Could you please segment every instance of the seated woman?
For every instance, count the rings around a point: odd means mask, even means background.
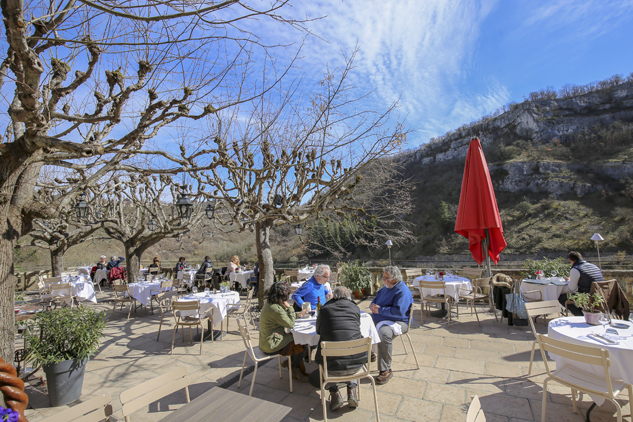
[[[238,256],[234,255],[231,259],[231,261],[228,265],[225,274],[228,279],[228,275],[233,272],[239,272],[240,268],[240,261]]]
[[[187,265],[185,257],[180,257],[179,260],[176,265],[175,270],[175,271],[177,275],[178,271],[184,271],[184,269],[189,265]]]
[[[107,265],[106,261],[107,257],[105,255],[101,255],[100,257],[100,261],[96,264],[96,269],[99,270],[106,269]]]
[[[296,313],[294,309],[289,305],[288,300],[290,296],[290,286],[284,282],[282,283],[274,283],[271,287],[267,295],[267,300],[262,309],[260,317],[260,325],[259,346],[260,350],[266,354],[280,354],[284,356],[288,356],[292,355],[293,378],[303,381],[307,381],[303,359],[306,353],[305,347],[299,345],[295,345],[292,333],[285,333],[285,328],[293,328],[296,317],[302,317],[307,311]],[[281,366],[288,365],[284,361]]]
[[[157,273],[156,274],[160,272],[160,260],[158,257],[154,257],[153,260],[152,265],[151,263],[148,267],[149,273],[153,274]]]

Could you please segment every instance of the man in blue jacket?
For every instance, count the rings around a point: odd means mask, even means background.
[[[319,298],[322,306],[326,303],[326,299],[332,298],[331,292],[327,291],[324,285],[329,279],[331,271],[329,265],[318,265],[313,276],[301,285],[292,296],[292,298],[295,304],[295,310],[301,311],[303,303],[307,302],[311,303],[311,309],[315,311]]]
[[[381,340],[378,344],[378,364],[379,374],[375,379],[376,384],[386,384],[392,376],[391,364],[392,358],[392,343],[395,336],[406,333],[408,329],[408,322],[413,300],[412,293],[403,281],[401,271],[395,266],[389,266],[384,269],[383,278],[384,286],[378,291],[375,298],[370,305],[372,316]]]

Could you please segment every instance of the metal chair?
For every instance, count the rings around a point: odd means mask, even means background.
[[[239,330],[246,349],[244,356],[243,364],[238,383],[238,388],[240,387],[243,376],[246,361],[246,357],[250,356],[255,363],[255,369],[253,373],[249,395],[251,397],[256,377],[259,362],[266,361],[274,358],[278,358],[279,366],[279,375],[282,379],[282,366],[281,355],[277,354],[271,355],[264,354],[259,348],[258,346],[253,346],[252,344],[250,335],[246,327],[241,325],[239,318],[237,321]],[[289,380],[290,384],[289,388],[291,393],[293,392],[292,381],[292,366],[291,359],[289,356],[288,358]]]
[[[333,382],[337,383],[358,380],[365,378],[369,378],[373,388],[375,409],[376,413],[376,421],[380,421],[375,381],[370,372],[372,339],[368,337],[360,339],[348,341],[334,342],[321,342],[321,351],[323,359],[323,364],[319,364],[321,397],[324,421],[327,422],[326,396],[324,386],[329,382]],[[357,370],[357,372],[351,375],[341,376],[335,376],[328,373],[328,357],[335,357],[348,356],[361,353],[367,353],[367,363]],[[361,390],[359,387],[357,390],[360,400]]]
[[[531,375],[531,371],[533,363],[535,348],[538,343],[537,338],[538,334],[534,325],[534,320],[539,316],[561,313],[561,308],[559,302],[555,299],[550,301],[532,302],[525,304],[528,315],[528,320],[533,334],[535,338],[532,345],[528,375]]]
[[[182,339],[184,343],[184,327],[189,327],[190,339],[193,342],[191,330],[192,326],[194,326],[202,328],[202,333],[200,341],[200,353],[201,355],[204,336],[204,327],[203,323],[209,319],[200,315],[200,302],[196,300],[197,301],[172,302],[172,309],[175,322],[172,339],[171,353],[173,354],[174,345],[176,332],[179,326],[183,326],[182,335]],[[182,312],[195,312],[194,316],[187,315],[183,317]]]
[[[157,341],[159,341],[162,325],[165,318],[169,316],[167,314],[173,312],[172,303],[177,296],[177,291],[173,290],[164,292],[157,295],[156,299],[157,303],[158,301],[161,318],[157,337]]]
[[[610,376],[610,368],[609,351],[603,348],[598,348],[573,344],[553,339],[545,335],[538,334],[537,338],[548,376],[543,382],[541,421],[546,421],[547,385],[549,381],[555,381],[571,389],[574,414],[578,412],[575,394],[579,391],[611,401],[616,408],[617,416],[617,422],[622,422],[622,409],[616,398],[623,389],[628,388],[629,406],[633,397],[633,387],[621,381],[612,380]],[[582,371],[569,364],[557,366],[555,371],[551,371],[547,360],[546,352],[564,358],[568,361],[573,361],[583,364],[593,365],[603,368],[604,376],[599,376]]]
[[[479,325],[481,325],[478,315],[476,306],[474,306],[476,301],[482,301],[488,299],[490,305],[491,300],[489,295],[483,293],[482,286],[488,286],[490,282],[491,278],[478,278],[472,281],[473,289],[465,289],[460,287],[458,291],[459,299],[465,299],[467,308],[470,300],[471,314],[472,316],[473,308]],[[456,304],[457,309],[459,306],[459,301]]]
[[[228,305],[226,320],[227,322],[227,333],[229,330],[229,318],[232,316],[238,318],[241,316],[244,320],[246,326],[246,313],[249,313],[252,325],[255,327],[254,320],[250,311],[253,296],[254,288],[250,288],[247,293],[247,296],[244,303]]]
[[[128,314],[127,321],[129,319],[132,309],[133,304],[136,311],[136,300],[129,291],[128,285],[124,284],[113,284],[112,288],[114,292],[114,304],[112,313],[114,314],[117,304],[121,304],[121,309],[123,308],[123,304],[128,303],[130,304],[130,308]]]
[[[397,336],[401,338],[402,342],[405,352],[405,354],[408,354],[405,342],[404,341],[404,340],[405,335],[410,344],[411,349],[415,360],[417,369],[421,369],[420,368],[416,353],[413,346],[412,341],[409,335],[409,333],[411,329],[411,325],[413,314],[413,304],[412,304],[409,310],[409,312],[410,316],[409,316],[407,332]]]
[[[486,422],[486,418],[484,413],[481,407],[480,401],[477,395],[474,395],[471,404],[469,405],[466,422]]]
[[[430,303],[443,303],[447,304],[448,308],[448,325],[450,328],[451,316],[451,309],[453,298],[446,294],[446,285],[444,281],[429,281],[421,280],[419,287],[422,293],[421,296],[421,324],[423,324],[423,320],[424,306],[426,303],[428,315],[430,316]],[[424,289],[431,289],[442,290],[443,294],[441,295],[436,295],[432,296],[428,295],[424,296]]]
[[[113,413],[113,409],[111,403],[111,393],[106,393],[76,405],[43,420],[42,422],[71,422],[75,421],[80,422],[91,422],[104,421],[109,422]]]

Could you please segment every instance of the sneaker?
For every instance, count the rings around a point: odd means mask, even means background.
[[[373,352],[371,352],[371,358],[370,356],[371,362],[376,362],[377,358],[377,355]]]
[[[330,410],[333,411],[340,409],[344,403],[343,399],[339,391],[338,390],[334,393],[330,392]]]
[[[380,371],[378,376],[374,377],[376,384],[381,385],[386,384],[392,376],[392,370],[387,370],[389,371]]]
[[[357,387],[352,388],[348,387],[347,386],[347,391],[348,403],[349,407],[353,408],[357,408],[359,404],[358,405],[357,391]]]

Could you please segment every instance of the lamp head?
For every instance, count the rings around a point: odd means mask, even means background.
[[[393,247],[393,244],[391,240],[386,240],[388,241],[384,244],[389,248],[391,248],[392,245]]]
[[[598,243],[605,240],[604,239],[599,233],[595,233],[591,238],[596,244],[600,244]]]

